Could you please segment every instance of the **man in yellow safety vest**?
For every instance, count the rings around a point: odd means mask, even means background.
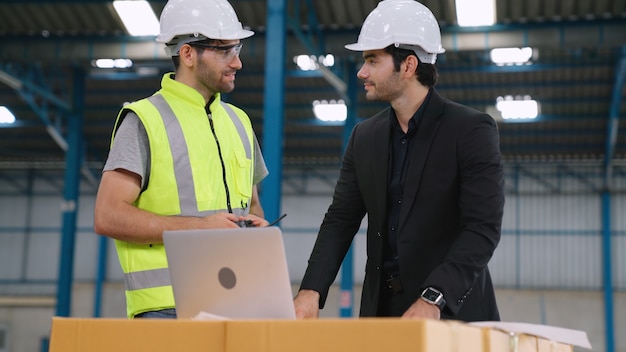
[[[156,40],[165,44],[174,64],[175,72],[163,75],[160,90],[150,97],[128,104],[119,112],[111,140],[111,148],[103,172],[95,204],[94,232],[114,239],[124,276],[126,288],[127,314],[129,318],[176,318],[175,305],[162,238],[163,231],[178,229],[235,228],[241,220],[248,220],[254,226],[266,226],[256,186],[268,173],[249,118],[243,110],[221,101],[220,94],[234,90],[235,73],[243,67],[239,55],[243,39],[252,36],[253,32],[243,28],[230,4],[225,0],[169,0],[163,10],[160,20],[161,31]]]

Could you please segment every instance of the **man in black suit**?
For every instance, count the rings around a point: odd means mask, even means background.
[[[437,20],[426,7],[414,0],[386,0],[380,2],[364,22],[357,43],[346,45],[347,49],[363,52],[364,63],[357,75],[363,81],[367,99],[390,102],[390,107],[355,126],[347,146],[332,202],[324,218],[294,305],[298,318],[316,318],[364,216],[368,216],[366,272],[361,301],[360,316],[399,316],[410,318],[454,319],[465,321],[500,320],[495,295],[487,265],[499,241],[504,203],[502,166],[497,125],[490,116],[443,98],[434,88],[437,78],[436,55],[444,52]]]

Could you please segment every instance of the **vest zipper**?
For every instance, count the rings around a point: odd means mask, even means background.
[[[225,187],[226,199],[227,208],[229,213],[233,213],[230,201],[230,197],[228,185],[227,186],[226,170],[224,162],[222,155],[219,141],[215,131],[211,113],[207,114],[209,120],[212,133],[214,137],[216,143],[221,164],[224,187]]]

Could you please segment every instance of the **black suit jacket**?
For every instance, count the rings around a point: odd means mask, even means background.
[[[441,317],[466,321],[500,320],[493,288],[487,265],[499,241],[504,202],[503,187],[504,182],[497,125],[490,116],[443,98],[433,89],[424,111],[410,154],[398,231],[398,248],[400,271],[406,294],[411,303],[418,299],[423,288],[431,286],[441,290],[447,302]],[[332,202],[324,218],[300,289],[311,289],[320,292],[320,308],[323,308],[328,291],[366,213],[368,218],[366,271],[361,301],[361,316],[376,316],[380,294],[384,236],[387,214],[388,161],[390,144],[390,112],[389,108],[356,125],[347,146]]]

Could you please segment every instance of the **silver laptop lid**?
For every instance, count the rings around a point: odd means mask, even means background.
[[[295,319],[292,290],[288,272],[281,231],[277,226],[255,228],[165,231],[163,237],[174,294],[178,319],[187,319],[196,317],[202,312],[231,319]]]

